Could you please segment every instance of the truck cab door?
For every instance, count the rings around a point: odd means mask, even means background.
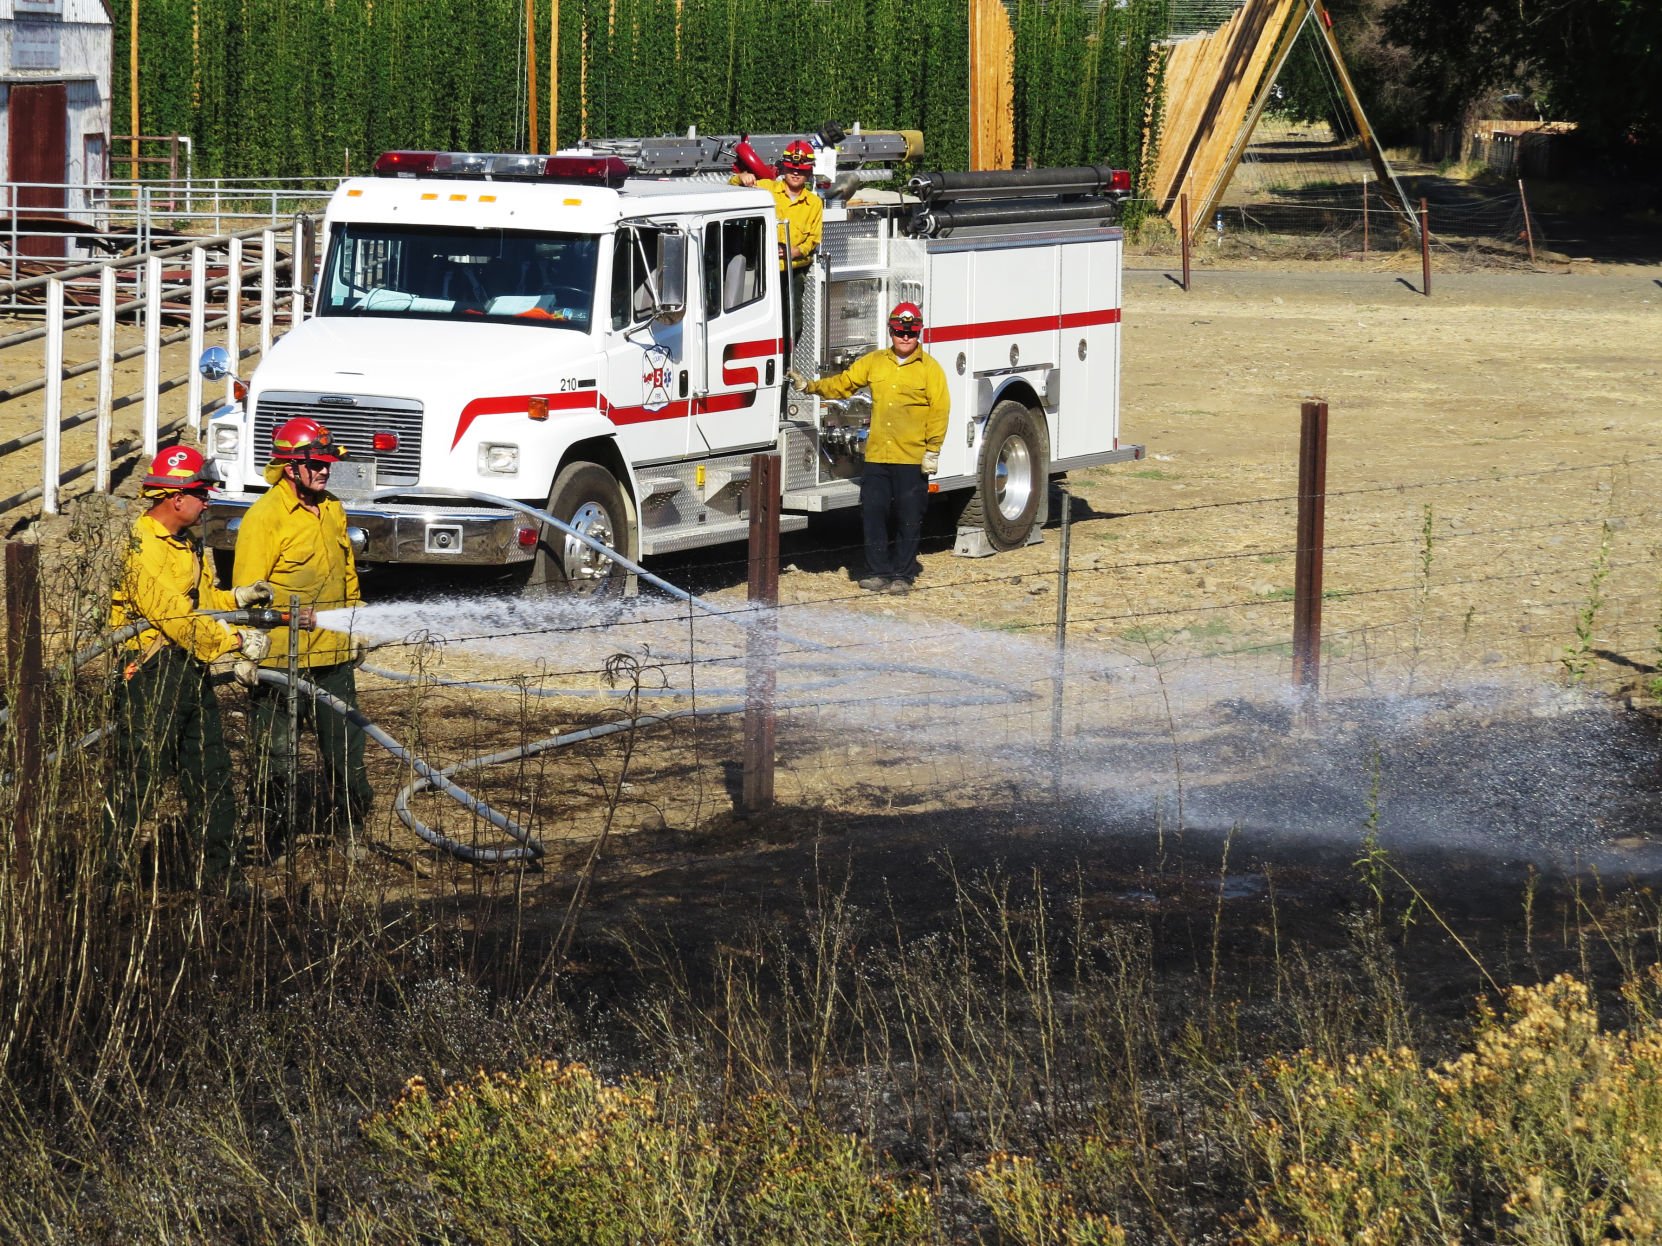
[[[719,451],[771,445],[776,441],[784,367],[779,308],[781,281],[772,239],[772,217],[762,212],[709,220],[703,224],[699,250],[702,325],[705,338],[705,391],[694,406],[695,450]]]
[[[653,296],[665,231],[644,223],[624,226],[614,236],[609,299],[610,326],[605,339],[606,374],[603,389],[604,411],[617,427],[619,444],[630,463],[681,456],[689,451],[692,378],[685,350],[684,317],[658,319]]]

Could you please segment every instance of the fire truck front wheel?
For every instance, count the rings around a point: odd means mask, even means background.
[[[1048,479],[1045,445],[1033,412],[1019,402],[1008,399],[996,403],[989,415],[974,493],[960,516],[960,528],[983,528],[993,547],[1001,551],[1017,548],[1026,542],[1039,512]]]
[[[571,462],[559,472],[553,484],[546,509],[552,515],[612,549],[627,553],[629,544],[629,515],[622,487],[608,469],[594,462]],[[560,530],[544,524],[529,578],[530,588],[592,594],[621,590],[627,577],[623,568],[585,543]]]

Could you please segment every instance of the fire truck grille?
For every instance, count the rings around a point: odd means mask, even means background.
[[[272,432],[282,423],[297,416],[311,417],[329,430],[333,441],[347,448],[351,460],[374,460],[376,485],[413,485],[418,482],[421,452],[423,407],[419,401],[386,397],[286,392],[266,392],[259,399],[254,424],[256,469],[261,471],[270,460]],[[374,451],[375,434],[389,434],[396,439],[396,448]]]

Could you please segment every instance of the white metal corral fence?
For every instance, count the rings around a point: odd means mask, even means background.
[[[135,454],[153,455],[162,439],[183,432],[199,436],[204,411],[221,400],[216,396],[205,399],[195,362],[210,338],[224,343],[235,362],[268,352],[275,335],[300,320],[315,259],[315,217],[296,216],[281,229],[264,226],[183,242],[144,254],[62,268],[52,273],[0,283],[0,304],[44,295],[44,320],[0,336],[0,357],[44,346],[44,360],[38,375],[0,388],[0,426],[14,428],[38,411],[39,427],[0,443],[0,464],[39,448],[39,484],[0,499],[0,514],[39,500],[41,514],[57,514],[63,487],[91,473],[94,491],[109,491],[112,465]],[[61,464],[63,433],[94,422],[94,457],[66,468]],[[91,407],[66,410],[65,382],[97,374],[97,396]],[[97,326],[94,357],[68,363],[65,344],[72,336],[87,349],[91,326]],[[134,360],[143,361],[139,387],[116,394],[118,371]],[[161,397],[184,388],[183,414],[162,420]],[[118,347],[118,323],[141,326],[143,336]],[[127,412],[126,429],[131,429],[133,407],[140,411],[137,432],[117,438],[117,414]],[[185,353],[169,352],[176,361],[163,376],[163,352],[186,343]],[[12,366],[7,374],[27,378],[32,369]],[[234,381],[226,380],[225,399],[231,399]]]

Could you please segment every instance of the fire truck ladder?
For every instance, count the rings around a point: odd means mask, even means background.
[[[741,142],[747,142],[761,159],[777,166],[787,144],[804,138],[800,133],[753,135],[701,135],[692,127],[686,135],[584,140],[578,147],[560,154],[590,154],[616,156],[640,174],[674,175],[731,172],[735,150]],[[915,131],[862,131],[857,127],[848,132],[829,127],[807,139],[816,149],[835,148],[839,171],[860,173],[868,165],[886,166],[878,175],[888,177],[888,167],[922,155],[922,135]]]

